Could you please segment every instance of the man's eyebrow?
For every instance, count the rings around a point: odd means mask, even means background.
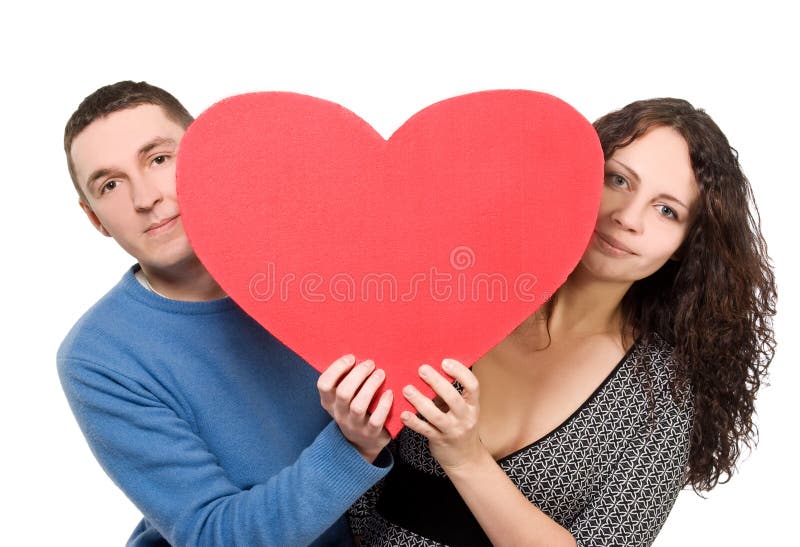
[[[174,139],[162,137],[156,137],[142,146],[136,155],[140,158],[145,156],[154,149],[160,146],[175,146],[178,144]],[[91,189],[92,185],[98,180],[108,176],[114,172],[114,170],[107,168],[100,168],[91,173],[87,179],[87,189]]]
[[[107,168],[102,168],[98,169],[91,173],[87,180],[86,188],[91,191],[92,186],[96,181],[109,175],[114,171]]]
[[[620,161],[615,159],[611,159],[608,161],[612,161],[622,166],[638,184],[642,181],[639,176],[632,168]],[[657,196],[657,198],[664,198],[675,202],[683,207],[688,211],[689,207],[677,198],[669,194],[662,193]]]
[[[174,139],[161,137],[157,137],[150,141],[144,145],[139,149],[138,153],[139,159],[145,156],[155,148],[165,145],[176,147],[177,143]]]

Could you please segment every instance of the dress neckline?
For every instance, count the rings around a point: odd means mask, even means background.
[[[543,442],[563,429],[579,414],[596,399],[598,395],[613,379],[632,354],[634,350],[638,345],[641,339],[639,337],[631,346],[620,360],[606,377],[581,405],[561,423],[542,436],[528,444],[506,455],[496,459],[496,463],[500,464],[531,448]]]

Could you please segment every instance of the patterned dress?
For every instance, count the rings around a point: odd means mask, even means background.
[[[677,403],[669,392],[674,362],[671,358],[672,348],[658,336],[646,348],[638,340],[588,400],[556,429],[535,442],[498,461],[499,465],[527,498],[540,509],[571,532],[579,545],[615,545],[634,546],[651,544],[664,522],[684,482],[692,423],[691,397],[688,390],[678,394]],[[406,428],[392,443],[396,465],[388,476],[360,499],[349,513],[351,528],[366,546],[409,545],[413,546],[468,545],[492,545],[441,468],[431,455],[425,438]],[[635,362],[641,355],[644,369],[636,369]]]

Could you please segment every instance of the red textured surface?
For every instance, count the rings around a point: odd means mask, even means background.
[[[602,188],[604,158],[592,126],[570,106],[551,95],[521,90],[499,90],[459,96],[434,104],[414,115],[387,140],[351,111],[328,101],[293,93],[267,92],[235,96],[219,102],[198,117],[182,140],[178,160],[178,191],[183,223],[196,253],[225,291],[251,316],[320,371],[345,352],[372,359],[388,372],[385,385],[396,393],[388,428],[393,436],[400,430],[399,412],[410,407],[401,394],[401,387],[411,382],[430,394],[416,374],[420,363],[438,364],[447,356],[471,365],[531,314],[561,285],[580,259],[593,230]]]

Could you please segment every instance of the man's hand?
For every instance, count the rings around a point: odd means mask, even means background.
[[[392,391],[388,390],[382,394],[374,411],[370,414],[368,409],[373,398],[385,379],[385,371],[376,368],[373,361],[367,360],[357,364],[354,355],[345,355],[332,363],[321,375],[317,383],[322,406],[333,418],[347,439],[367,461],[373,462],[382,449],[387,445],[391,437],[384,427],[393,399]]]

